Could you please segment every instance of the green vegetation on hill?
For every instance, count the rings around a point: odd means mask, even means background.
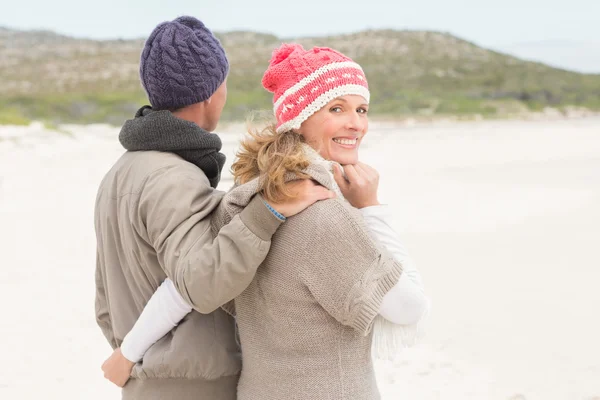
[[[588,75],[557,69],[538,63],[529,62],[485,49],[448,34],[431,32],[379,30],[327,37],[290,39],[302,43],[305,47],[328,46],[347,54],[363,66],[368,78],[372,96],[370,114],[389,117],[451,115],[481,115],[485,117],[502,117],[550,107],[561,109],[572,105],[600,111],[600,75]],[[138,80],[138,62],[143,40],[122,40],[98,41],[69,38],[49,32],[14,31],[0,28],[0,124],[26,123],[33,119],[54,123],[73,122],[79,123],[106,122],[118,125],[131,116],[139,106],[147,102]],[[249,32],[231,32],[219,35],[231,61],[231,71],[228,81],[229,95],[223,118],[231,120],[243,119],[249,111],[271,108],[271,95],[262,88],[260,82],[272,52],[283,40],[271,35]]]

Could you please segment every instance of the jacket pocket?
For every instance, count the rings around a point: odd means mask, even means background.
[[[230,329],[235,329],[231,323],[222,319],[221,313],[228,317],[223,311],[219,310],[213,313],[206,315],[195,312],[190,313],[179,325],[153,345],[146,353],[142,361],[135,366],[132,372],[132,377],[140,379],[167,378],[204,379],[212,380],[225,376],[235,375],[241,368],[235,340],[235,331],[229,333]]]

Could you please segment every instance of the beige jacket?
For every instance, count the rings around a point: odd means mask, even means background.
[[[133,377],[123,390],[124,398],[138,399],[171,398],[195,398],[234,399],[237,379],[241,366],[233,319],[219,308],[242,292],[253,279],[257,268],[269,251],[271,237],[281,223],[265,206],[260,196],[254,196],[245,208],[215,235],[211,232],[210,215],[222,199],[223,193],[212,189],[202,170],[172,153],[142,151],[125,153],[103,179],[98,192],[95,210],[95,223],[97,239],[96,302],[96,319],[112,348],[118,347],[139,316],[148,300],[167,276],[174,282],[179,292],[199,312],[192,312],[175,329],[152,346],[133,370]]]
[[[271,249],[252,282],[244,292],[227,306],[228,312],[236,312],[243,357],[243,368],[238,389],[238,400],[373,400],[379,397],[371,356],[372,326],[384,296],[397,282],[402,272],[402,267],[387,251],[372,240],[360,212],[352,207],[340,197],[318,202],[296,216],[289,218],[273,237]],[[256,180],[235,188],[228,192],[212,217],[214,233],[238,214],[255,194],[258,186]],[[327,188],[335,190],[333,178],[324,166],[312,163],[306,172]]]

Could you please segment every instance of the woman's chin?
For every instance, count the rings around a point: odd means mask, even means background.
[[[332,155],[332,157],[331,161],[334,161],[342,165],[356,164],[358,161],[358,154],[355,150],[350,154],[336,154]]]

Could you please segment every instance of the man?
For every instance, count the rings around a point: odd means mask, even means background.
[[[140,75],[152,107],[145,106],[137,112],[135,118],[126,122],[118,136],[126,151],[101,182],[96,201],[95,222],[97,239],[96,318],[112,348],[118,348],[150,298],[165,278],[170,277],[179,292],[198,312],[193,312],[171,332],[152,346],[133,370],[129,382],[115,382],[123,387],[123,399],[235,399],[238,375],[241,367],[233,319],[219,308],[240,294],[252,280],[257,268],[269,252],[271,236],[284,221],[319,200],[333,197],[332,193],[308,180],[293,182],[291,189],[299,195],[290,202],[268,205],[260,194],[214,238],[210,228],[209,216],[221,200],[223,193],[215,190],[225,161],[219,136],[209,133],[215,129],[227,97],[226,79],[229,67],[225,52],[216,38],[200,21],[192,17],[181,17],[157,26],[148,39],[141,56]],[[120,368],[131,368],[133,364],[118,350],[104,365],[105,372]]]

